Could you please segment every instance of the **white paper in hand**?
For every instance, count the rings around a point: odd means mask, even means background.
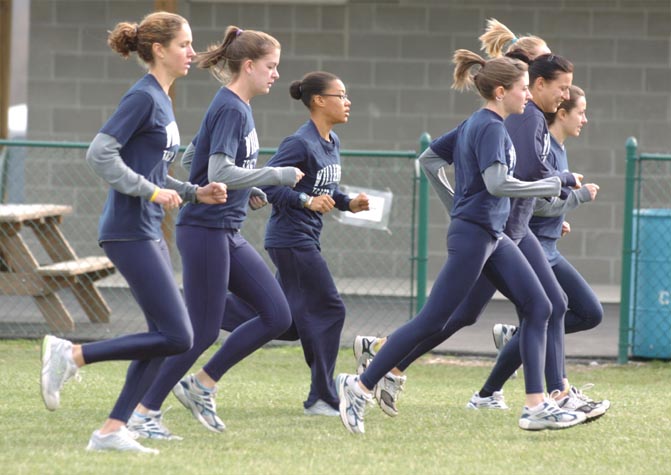
[[[351,186],[341,185],[339,189],[353,199],[361,193],[365,193],[369,199],[369,210],[353,213],[348,211],[336,213],[334,216],[336,220],[344,224],[375,229],[384,230],[391,234],[389,227],[388,229],[389,220],[393,198],[393,194],[390,190],[385,191]]]

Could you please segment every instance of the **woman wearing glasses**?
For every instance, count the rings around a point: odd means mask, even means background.
[[[268,162],[268,166],[298,168],[306,174],[294,189],[283,187],[264,187],[268,200],[274,206],[266,228],[265,247],[277,269],[277,277],[289,303],[293,320],[292,330],[278,338],[288,340],[300,338],[306,362],[311,372],[311,386],[303,407],[305,415],[338,416],[338,399],[333,378],[346,310],[321,251],[320,238],[324,215],[334,208],[344,211],[358,212],[369,209],[368,197],[362,193],[352,199],[338,189],[341,174],[340,141],[333,129],[334,125],[347,123],[351,104],[342,81],[336,76],[327,72],[317,71],[308,73],[300,80],[293,81],[290,86],[291,98],[302,101],[309,111],[310,118],[293,134],[282,141],[277,152]],[[224,324],[237,326],[246,319],[238,298],[232,297],[234,305],[227,310]]]

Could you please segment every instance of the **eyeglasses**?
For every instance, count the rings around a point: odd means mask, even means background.
[[[336,97],[340,98],[341,101],[346,101],[349,99],[347,94],[318,94],[322,96],[332,97]]]

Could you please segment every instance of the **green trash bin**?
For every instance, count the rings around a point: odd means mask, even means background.
[[[633,307],[631,327],[633,331],[632,340],[632,356],[636,357],[656,359],[671,359],[671,209],[638,209],[633,212],[633,231],[634,245],[638,252],[632,267],[632,289],[635,289],[635,294],[631,300]]]

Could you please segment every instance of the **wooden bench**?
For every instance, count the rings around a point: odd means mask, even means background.
[[[75,328],[74,320],[56,292],[65,289],[70,289],[91,322],[98,323],[108,322],[111,310],[94,284],[94,282],[113,273],[116,269],[106,256],[97,256],[78,258],[59,228],[63,215],[72,212],[72,207],[64,205],[0,205],[0,256],[3,262],[0,268],[0,294],[31,296],[52,330],[71,331]],[[53,263],[40,266],[20,232],[25,225],[32,228],[39,242]]]

